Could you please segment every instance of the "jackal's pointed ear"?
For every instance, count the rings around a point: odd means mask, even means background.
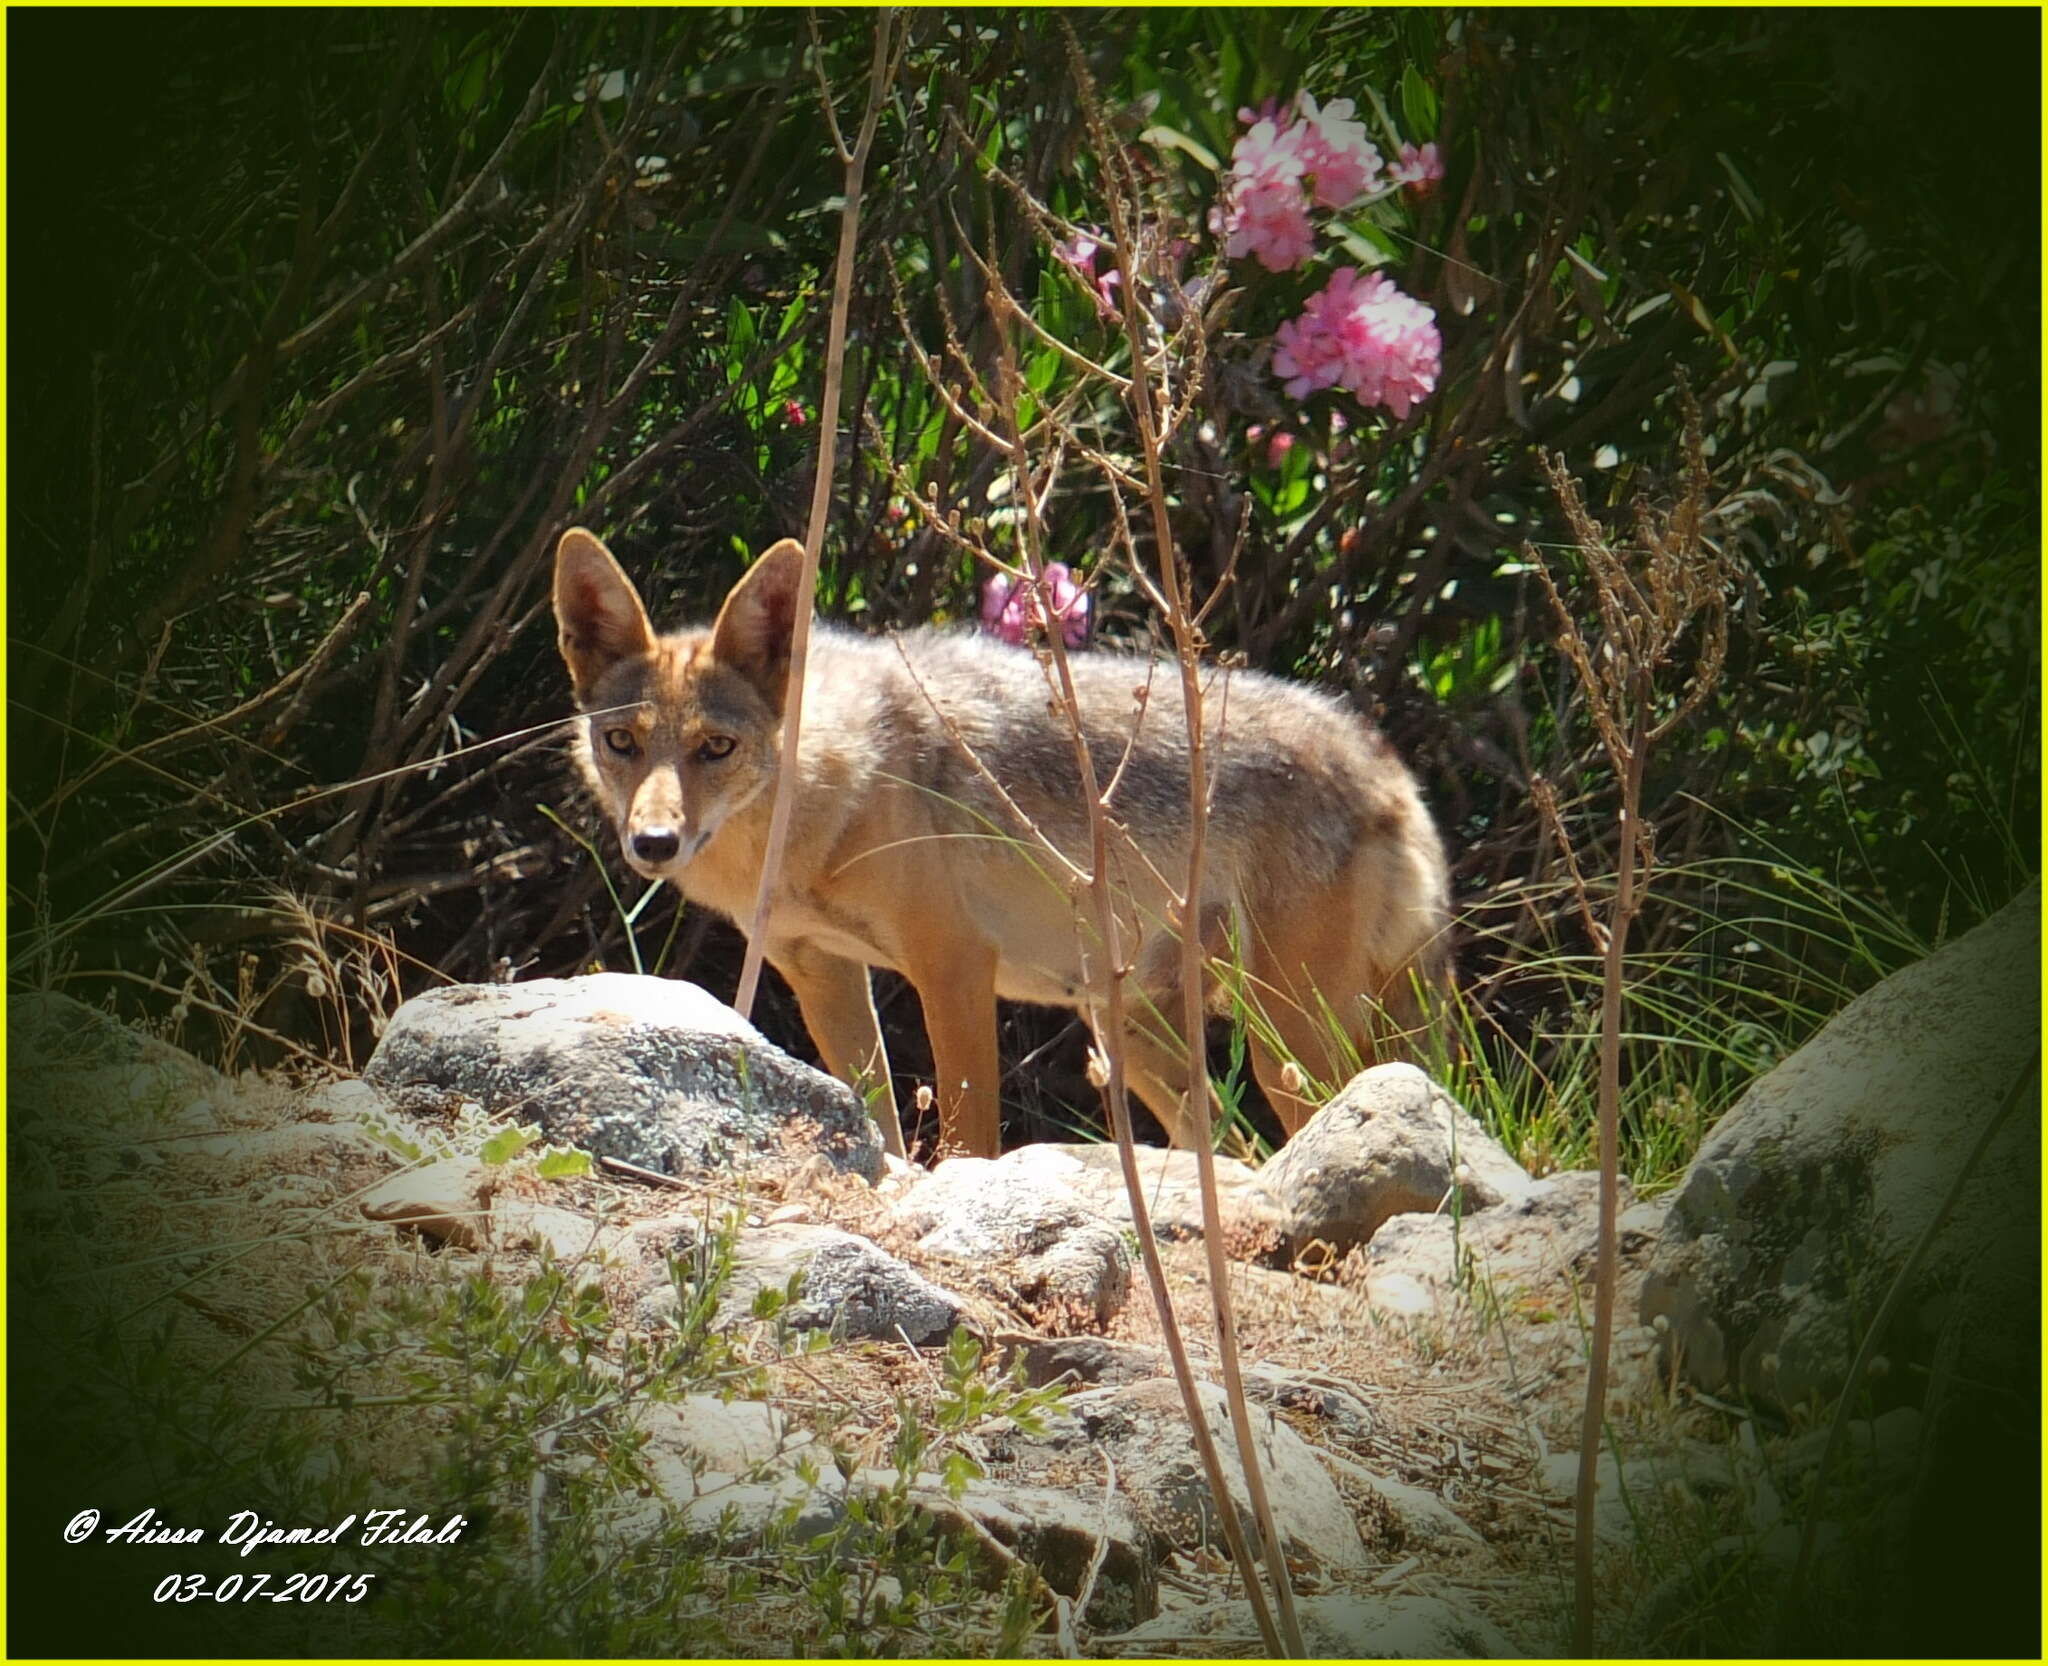
[[[730,592],[720,612],[713,631],[713,657],[743,674],[762,694],[772,708],[780,713],[785,695],[792,636],[799,607],[809,607],[809,597],[801,595],[804,561],[803,547],[792,539],[783,539],[761,555]]]
[[[637,590],[605,546],[593,533],[579,527],[566,531],[556,551],[553,593],[560,648],[579,698],[583,697],[605,670],[618,661],[650,654],[656,639]]]

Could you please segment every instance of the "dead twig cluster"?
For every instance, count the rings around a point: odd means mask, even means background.
[[[1603,957],[1599,1111],[1600,1213],[1593,1324],[1576,1496],[1574,1652],[1590,1654],[1593,1648],[1595,1508],[1618,1265],[1619,1116],[1624,960],[1631,925],[1642,908],[1652,869],[1655,838],[1642,810],[1644,775],[1653,748],[1713,693],[1725,666],[1731,566],[1704,531],[1709,477],[1696,401],[1681,387],[1685,415],[1683,484],[1671,506],[1660,511],[1640,499],[1633,508],[1634,541],[1618,544],[1595,522],[1561,457],[1546,458],[1546,471],[1574,537],[1600,626],[1590,632],[1534,544],[1525,547],[1557,615],[1559,652],[1573,670],[1619,786],[1619,834],[1615,884],[1604,922],[1595,918],[1592,898],[1557,811],[1555,795],[1538,779],[1535,796],[1569,867],[1578,908]]]

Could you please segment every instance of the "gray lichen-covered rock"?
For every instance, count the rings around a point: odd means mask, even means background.
[[[1127,1504],[1112,1491],[1066,1490],[976,1479],[967,1484],[956,1501],[939,1488],[914,1489],[910,1500],[943,1524],[966,1519],[1033,1566],[1053,1590],[1078,1600],[1086,1591],[1085,1623],[1098,1630],[1123,1629],[1150,1617],[1158,1608],[1158,1577],[1150,1537]]]
[[[897,1223],[917,1236],[919,1249],[999,1274],[1017,1297],[1051,1323],[1065,1319],[1104,1324],[1122,1308],[1130,1287],[1129,1257],[1117,1226],[1071,1189],[999,1161],[955,1157],[915,1185],[894,1207]]]
[[[487,1111],[538,1123],[549,1139],[667,1173],[810,1149],[871,1181],[881,1174],[881,1145],[873,1124],[850,1088],[778,1050],[726,1005],[694,985],[674,980],[610,973],[505,985],[459,985],[427,992],[406,1002],[392,1018],[363,1077],[404,1105],[457,1095],[478,1101]]]
[[[755,1293],[764,1287],[784,1290],[793,1274],[803,1273],[799,1299],[785,1314],[797,1329],[826,1329],[845,1338],[928,1344],[943,1341],[965,1314],[963,1303],[904,1263],[858,1235],[825,1225],[790,1224],[749,1230],[741,1234],[735,1250],[733,1270],[720,1310],[720,1323],[733,1323],[750,1313]]]
[[[1222,1543],[1214,1504],[1177,1387],[1171,1380],[1158,1379],[1071,1395],[1063,1404],[1080,1421],[1047,1437],[1042,1447],[1068,1461],[1104,1452],[1114,1461],[1117,1486],[1141,1520],[1165,1545],[1188,1550]],[[1254,1446],[1267,1497],[1288,1556],[1332,1573],[1362,1574],[1371,1564],[1348,1505],[1308,1444],[1263,1404],[1249,1407]],[[1244,1534],[1254,1546],[1259,1540],[1222,1388],[1204,1383],[1198,1389]],[[1020,1446],[1020,1456],[1029,1467],[1028,1450]]]
[[[1259,1173],[1259,1189],[1267,1208],[1296,1248],[1318,1238],[1340,1251],[1368,1242],[1390,1216],[1411,1212],[1433,1213],[1443,1207],[1454,1183],[1462,1187],[1465,1215],[1525,1196],[1535,1182],[1483,1127],[1424,1072],[1411,1065],[1394,1062],[1363,1071],[1303,1126]]]
[[[2039,893],[2037,884],[1980,927],[1860,996],[1796,1053],[1758,1080],[1709,1135],[1680,1184],[1640,1301],[1643,1321],[1657,1323],[1683,1372],[1710,1391],[1735,1382],[1743,1392],[1787,1404],[1839,1391],[1865,1326],[1956,1180],[1967,1155],[2039,1048]],[[1958,1343],[1957,1372],[1969,1381],[2033,1381],[2039,1305],[2039,1111],[2023,1103],[1995,1137],[1921,1261],[1914,1285],[1883,1345],[1892,1360],[1930,1360],[1944,1331]]]
[[[1384,1223],[1364,1252],[1368,1295],[1375,1309],[1411,1317],[1440,1310],[1462,1290],[1543,1292],[1590,1280],[1598,1241],[1598,1172],[1580,1169],[1533,1180],[1522,1196],[1460,1219],[1446,1213],[1397,1215]],[[1630,1183],[1620,1176],[1621,1217],[1617,1238],[1626,1266],[1646,1254],[1652,1235],[1643,1229],[1658,1212],[1633,1204]]]

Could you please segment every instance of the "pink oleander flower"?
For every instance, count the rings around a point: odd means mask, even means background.
[[[1052,252],[1089,285],[1099,312],[1106,317],[1116,316],[1120,310],[1115,292],[1122,279],[1121,271],[1115,267],[1097,275],[1095,262],[1105,247],[1094,234],[1086,230],[1077,230],[1072,239],[1052,245]]]
[[[1400,147],[1399,159],[1389,171],[1389,183],[1409,187],[1418,197],[1432,194],[1435,184],[1443,178],[1445,170],[1438,145],[1433,141],[1418,147],[1404,142]]]
[[[1000,634],[999,626],[1006,611],[1016,583],[1008,574],[998,573],[986,580],[983,590],[980,611],[982,627],[987,634]]]
[[[1269,271],[1284,271],[1299,265],[1313,253],[1314,238],[1308,215],[1311,204],[1338,210],[1381,187],[1384,162],[1356,117],[1354,100],[1339,99],[1322,106],[1304,91],[1287,112],[1271,99],[1259,110],[1239,111],[1249,128],[1235,143],[1225,199],[1211,215],[1211,226],[1224,240],[1228,258],[1256,257]]]
[[[1273,369],[1284,379],[1286,392],[1296,400],[1305,400],[1311,393],[1335,385],[1344,373],[1344,356],[1336,335],[1317,317],[1307,312],[1300,318],[1283,322],[1276,330]]]
[[[1291,128],[1270,119],[1257,120],[1234,145],[1229,188],[1211,223],[1225,239],[1225,253],[1232,259],[1251,254],[1271,271],[1288,270],[1304,261],[1313,250],[1313,233],[1308,221],[1308,200],[1302,184],[1303,162]]]
[[[1313,254],[1314,234],[1307,215],[1307,204],[1298,187],[1259,186],[1246,189],[1226,220],[1226,254],[1232,259],[1253,256],[1270,272],[1293,270]]]
[[[1098,240],[1085,229],[1079,229],[1070,239],[1052,244],[1052,251],[1057,258],[1084,275],[1092,278],[1095,260],[1101,246]]]
[[[1298,400],[1323,387],[1343,386],[1366,406],[1385,405],[1398,418],[1405,418],[1415,404],[1434,390],[1441,367],[1441,338],[1432,309],[1401,292],[1390,280],[1375,272],[1361,279],[1355,267],[1340,268],[1322,291],[1308,300],[1301,318],[1284,323],[1276,334],[1275,372],[1285,378],[1287,393]]]
[[[1355,118],[1355,102],[1340,98],[1320,107],[1309,93],[1299,94],[1300,119],[1292,130],[1305,173],[1313,179],[1315,202],[1327,208],[1342,209],[1378,187],[1383,163],[1380,153],[1367,137],[1364,125]]]
[[[1086,642],[1090,625],[1091,597],[1073,581],[1071,571],[1064,563],[1047,563],[1038,585],[1016,581],[1006,574],[996,574],[985,583],[980,611],[983,631],[1013,645],[1023,644],[1033,627],[1045,627],[1048,602],[1051,617],[1059,621],[1063,639],[1068,647],[1078,648]]]

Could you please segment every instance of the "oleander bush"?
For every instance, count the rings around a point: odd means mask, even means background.
[[[1680,385],[1706,412],[1711,529],[1739,569],[1724,684],[1660,750],[1646,794],[1661,872],[1637,945],[1667,980],[1709,990],[1728,1065],[1699,1089],[1708,1109],[1854,988],[2005,900],[2032,863],[2038,818],[2037,195],[2024,173],[2036,20],[2018,17],[1167,10],[1076,14],[915,12],[869,180],[820,605],[872,629],[980,621],[988,579],[947,534],[962,525],[1001,548],[1033,489],[1098,653],[1150,640],[1153,612],[1112,550],[1116,509],[1083,456],[1132,457],[1121,299],[1133,289],[1183,405],[1165,447],[1177,541],[1217,652],[1346,690],[1418,768],[1454,854],[1473,1045],[1551,1064],[1583,1029],[1592,956],[1530,779],[1553,783],[1584,874],[1612,872],[1612,790],[1528,555],[1571,548],[1541,463],[1556,453],[1615,523],[1677,479]],[[16,19],[21,48],[97,76],[94,121],[17,196],[9,905],[14,976],[189,1019],[194,1040],[264,1058],[362,1048],[376,1004],[426,982],[626,964],[626,931],[662,969],[730,988],[736,939],[658,895],[629,923],[575,829],[556,726],[567,706],[544,582],[555,537],[583,521],[614,542],[665,619],[706,615],[758,548],[803,529],[840,185],[820,89],[856,111],[871,38],[861,14],[709,12],[138,14],[117,45],[63,14]],[[967,409],[997,371],[989,273],[1031,314],[1018,420],[1064,436],[1072,466],[1020,483]],[[1067,1019],[1011,1015],[1042,1127],[1094,1103]],[[1106,224],[1105,146],[1141,191],[1127,250]],[[924,1065],[914,1003],[892,985],[883,1003],[900,1069]],[[330,974],[353,954],[377,1000],[341,999]],[[793,1009],[769,1005],[769,1029],[804,1047]]]

